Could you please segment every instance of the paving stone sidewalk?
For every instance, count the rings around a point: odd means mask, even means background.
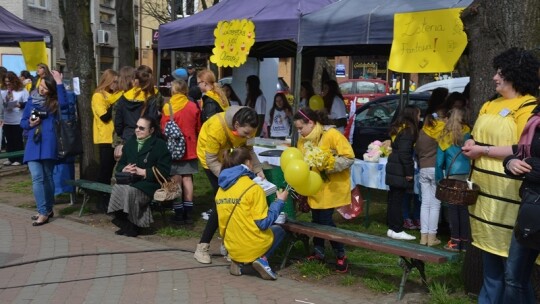
[[[395,295],[378,295],[372,292],[360,293],[353,288],[347,289],[326,288],[281,277],[276,281],[265,281],[255,275],[231,276],[224,259],[214,259],[214,264],[206,265],[197,263],[192,256],[192,252],[169,248],[140,238],[131,238],[115,235],[111,231],[86,225],[62,218],[53,218],[50,223],[39,227],[32,227],[30,218],[32,211],[0,204],[0,303],[318,303],[395,303]],[[413,294],[400,303],[419,303]]]

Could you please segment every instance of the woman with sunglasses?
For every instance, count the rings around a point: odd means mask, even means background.
[[[138,237],[140,227],[149,227],[153,220],[152,214],[149,205],[152,200],[155,191],[161,187],[152,169],[154,167],[166,178],[168,178],[171,166],[171,157],[165,141],[159,137],[160,134],[159,127],[154,119],[146,115],[137,120],[135,128],[135,135],[128,139],[122,149],[122,155],[116,167],[116,172],[126,172],[134,174],[138,176],[139,180],[131,184],[116,184],[113,186],[107,212],[114,214],[113,224],[121,228],[114,233],[131,237]]]

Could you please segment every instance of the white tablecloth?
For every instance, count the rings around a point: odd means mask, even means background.
[[[360,185],[369,188],[384,190],[389,190],[389,188],[385,182],[385,175],[386,177],[385,169],[387,162],[387,158],[381,158],[378,163],[371,162],[367,162],[356,158],[354,164],[350,167],[351,173],[351,180],[352,186],[356,185]],[[419,184],[418,171],[417,173],[415,169],[414,184],[414,192],[418,194],[420,189]],[[416,163],[415,166],[416,169]]]

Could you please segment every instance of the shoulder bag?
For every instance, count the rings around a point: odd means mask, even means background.
[[[57,156],[59,159],[63,159],[67,157],[72,156],[78,155],[83,153],[83,147],[80,126],[77,115],[72,115],[68,112],[67,119],[63,119],[60,108],[58,109],[58,113],[57,119],[54,123],[54,129],[56,137],[57,145]]]
[[[540,222],[538,219],[540,215],[540,193],[535,189],[529,188],[525,188],[522,194],[522,198],[514,228],[514,234],[517,241],[523,246],[537,250],[540,250]]]
[[[152,168],[154,175],[161,186],[161,188],[157,190],[154,194],[154,200],[162,202],[167,201],[173,200],[182,196],[182,189],[180,185],[174,181],[170,181],[164,177],[158,169],[154,165]]]

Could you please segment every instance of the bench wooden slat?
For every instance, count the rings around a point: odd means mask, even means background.
[[[24,150],[19,150],[21,151],[5,152],[1,152],[0,155],[0,159],[13,158],[17,157],[21,157],[24,156]]]
[[[97,191],[100,192],[109,193],[109,195],[112,191],[112,186],[110,185],[92,181],[81,179],[77,179],[79,180],[66,180],[65,182],[66,184],[89,190]]]
[[[361,233],[328,226],[324,226],[314,223],[289,220],[281,226],[290,232],[302,234],[314,237],[318,237],[323,239],[335,241],[354,246],[373,250],[419,260],[436,263],[442,263],[457,260],[459,253],[444,251],[415,243]]]

